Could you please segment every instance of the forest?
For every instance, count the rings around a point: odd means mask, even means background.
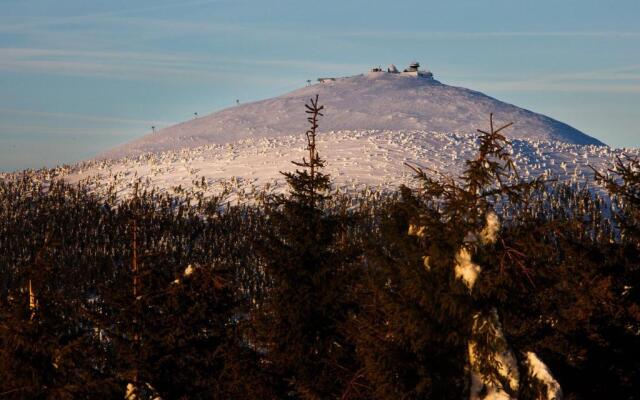
[[[161,193],[142,185],[124,200],[56,179],[39,180],[37,170],[17,173],[0,178],[0,399],[381,399],[640,399],[640,158],[620,158],[610,171],[595,171],[591,185],[567,185],[549,178],[522,179],[516,172],[503,126],[478,131],[477,151],[458,178],[407,164],[415,175],[415,184],[392,193],[336,193],[315,145],[323,110],[316,97],[306,105],[308,154],[283,173],[288,189],[285,193],[269,193],[253,204],[228,204],[222,196],[205,199]]]

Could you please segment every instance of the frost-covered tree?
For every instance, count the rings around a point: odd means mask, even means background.
[[[365,334],[358,337],[359,354],[363,355],[368,378],[378,398],[392,398],[516,398],[520,389],[520,369],[517,358],[503,330],[497,301],[476,292],[483,279],[484,270],[496,267],[483,265],[487,254],[501,254],[505,257],[515,257],[515,253],[504,247],[500,239],[500,223],[496,210],[506,204],[526,200],[529,192],[540,185],[540,181],[523,182],[517,177],[509,149],[509,143],[501,132],[511,124],[494,129],[492,115],[490,131],[480,131],[477,157],[467,161],[463,175],[458,179],[445,176],[438,177],[420,167],[412,166],[422,187],[416,191],[403,188],[401,201],[393,205],[383,217],[381,237],[372,246],[370,257],[372,290],[370,313],[363,315]],[[526,279],[521,273],[518,279]]]

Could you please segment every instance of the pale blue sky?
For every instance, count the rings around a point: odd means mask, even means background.
[[[372,66],[394,63],[401,66],[416,58],[444,83],[468,87],[561,120],[613,146],[640,147],[640,0],[507,0],[405,1],[199,0],[0,0],[0,171],[74,162],[149,132],[151,125],[162,127],[191,118],[195,111],[202,115],[234,104],[278,95],[304,85],[307,78],[362,73]]]

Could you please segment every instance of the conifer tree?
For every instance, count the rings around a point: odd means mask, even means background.
[[[618,158],[615,163],[614,168],[604,172],[594,170],[595,174],[595,178],[597,182],[604,185],[609,192],[618,202],[621,206],[615,215],[623,231],[622,234],[627,236],[627,239],[640,246],[640,157],[636,157],[626,156],[625,159]]]
[[[273,198],[267,203],[267,222],[264,247],[260,251],[262,261],[270,286],[265,296],[256,308],[255,323],[258,346],[263,348],[271,370],[282,382],[282,398],[321,399],[338,397],[346,380],[350,379],[352,364],[349,345],[343,333],[343,325],[353,305],[346,295],[351,274],[350,265],[354,258],[339,241],[341,222],[325,208],[325,201],[330,198],[330,178],[321,171],[325,165],[316,148],[318,121],[323,109],[316,96],[306,107],[310,127],[306,133],[308,157],[294,164],[302,169],[284,173],[290,192]]]
[[[81,260],[68,254],[68,239],[64,234],[69,220],[75,223],[96,210],[96,200],[80,190],[72,189],[58,182],[52,182],[46,192],[26,178],[11,188],[11,183],[3,184],[1,191],[4,204],[11,207],[2,208],[2,224],[0,272],[7,285],[0,304],[0,396],[17,399],[50,398],[70,399],[74,398],[109,397],[115,394],[109,374],[104,371],[102,362],[106,356],[87,311],[91,306],[91,287],[92,269],[76,264]],[[6,214],[20,215],[20,218],[13,218]]]
[[[491,115],[489,131],[480,131],[478,155],[467,162],[463,175],[458,179],[445,176],[439,177],[417,166],[411,166],[422,186],[417,192],[403,187],[401,200],[383,213],[380,238],[371,247],[370,259],[372,296],[368,308],[373,311],[362,316],[364,334],[358,337],[359,354],[363,357],[368,377],[377,398],[474,398],[492,393],[516,397],[518,389],[518,371],[515,358],[502,331],[499,315],[492,300],[478,296],[475,289],[482,276],[484,266],[478,262],[486,251],[494,251],[500,224],[494,209],[503,202],[522,200],[539,182],[523,182],[519,180],[508,149],[509,144],[502,131],[512,124],[495,129]]]
[[[234,258],[222,248],[231,237],[223,229],[227,216],[205,222],[187,203],[158,210],[153,206],[157,200],[144,194],[120,205],[119,211],[128,228],[128,260],[113,271],[113,278],[101,285],[99,295],[104,303],[97,319],[114,355],[113,368],[121,390],[132,399],[162,398],[225,399],[242,398],[240,376],[235,374],[236,364],[244,362],[248,351],[235,330],[238,294],[234,285]],[[203,246],[201,235],[207,229],[219,243],[208,242],[205,246],[221,245],[210,252],[219,256],[205,258],[206,263],[187,263],[183,258],[197,259],[195,254],[189,254],[186,250]],[[171,231],[181,225],[199,234],[183,236]],[[243,364],[248,373],[252,365]],[[227,235],[221,239],[216,234]]]
[[[222,208],[217,200],[207,201],[142,192],[132,199],[102,198],[89,194],[88,189],[45,179],[48,170],[0,178],[0,398],[127,398],[296,399],[407,399],[516,398],[520,400],[613,398],[640,399],[640,242],[638,226],[640,160],[622,157],[610,171],[596,172],[596,179],[608,193],[542,181],[522,182],[515,173],[503,127],[480,132],[478,155],[467,163],[462,177],[454,178],[413,166],[421,186],[388,196],[375,192],[353,213],[362,199],[333,194],[316,147],[318,119],[322,110],[316,96],[307,107],[310,125],[307,135],[307,154],[292,173],[284,173],[291,192],[268,198],[265,204]]]

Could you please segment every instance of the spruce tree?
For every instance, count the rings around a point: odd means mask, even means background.
[[[353,307],[346,294],[352,272],[350,268],[354,258],[340,241],[341,221],[326,209],[326,202],[330,197],[330,177],[322,172],[325,162],[320,156],[316,147],[318,120],[323,109],[316,96],[305,106],[310,126],[306,133],[308,157],[294,164],[302,169],[283,173],[289,188],[289,193],[272,197],[266,205],[266,219],[264,246],[260,250],[261,262],[270,284],[267,292],[254,311],[257,347],[263,348],[269,369],[282,383],[280,396],[304,399],[322,399],[339,397],[345,380],[349,380],[353,362],[350,347],[344,335],[343,325]]]
[[[474,159],[467,161],[463,175],[456,179],[411,165],[422,187],[417,190],[402,188],[400,201],[391,203],[389,209],[383,211],[380,235],[372,245],[368,256],[371,294],[364,308],[371,311],[362,315],[358,337],[358,354],[362,357],[373,394],[376,398],[441,398],[456,399],[499,393],[515,397],[518,389],[518,371],[513,354],[502,331],[499,314],[493,299],[478,296],[476,287],[482,280],[484,266],[480,262],[486,252],[501,251],[496,244],[500,223],[495,211],[500,204],[521,201],[539,182],[523,182],[518,177],[508,148],[509,143],[502,132],[509,124],[496,129],[491,115],[489,131],[480,131],[478,153]]]
[[[83,247],[76,240],[75,234],[82,231],[84,217],[96,217],[97,201],[82,190],[71,188],[59,182],[51,182],[47,191],[43,191],[40,185],[25,177],[15,187],[9,182],[3,183],[0,191],[3,205],[0,218],[2,224],[0,270],[7,286],[0,302],[0,396],[17,399],[50,398],[68,399],[112,396],[117,393],[113,388],[110,374],[103,368],[106,355],[88,311],[92,306],[92,282],[94,270],[91,265],[84,264],[82,257],[69,251],[71,246]]]
[[[227,215],[207,221],[186,203],[181,202],[171,207],[156,209],[155,204],[163,199],[143,194],[120,204],[118,212],[127,231],[128,251],[123,254],[126,261],[112,271],[112,279],[100,285],[99,295],[103,302],[102,310],[96,317],[114,355],[113,368],[121,390],[132,398],[140,399],[155,398],[225,399],[242,398],[240,376],[235,374],[239,362],[250,370],[248,350],[235,330],[238,295],[234,277],[235,258],[226,252],[231,236],[226,229]],[[219,247],[206,251],[213,256],[201,258],[196,249],[215,245]],[[213,242],[204,243],[205,230]],[[184,230],[175,232],[181,226]]]
[[[618,158],[615,163],[614,167],[605,172],[594,170],[595,174],[595,180],[604,186],[615,200],[614,203],[619,205],[614,215],[620,225],[622,232],[621,231],[623,241],[634,243],[640,248],[640,157],[635,157],[627,156],[624,158]]]

